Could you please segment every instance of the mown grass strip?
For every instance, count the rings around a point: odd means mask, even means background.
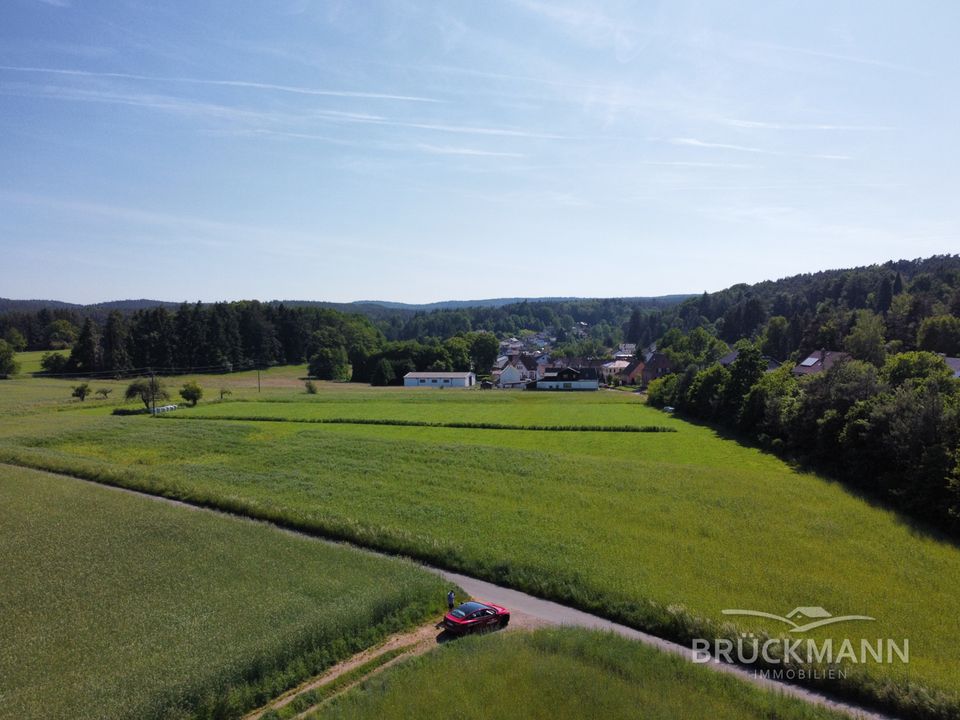
[[[317,424],[380,425],[385,426],[418,427],[464,429],[537,431],[548,432],[608,432],[631,433],[676,433],[677,428],[653,425],[524,425],[483,422],[436,422],[416,420],[365,418],[306,418],[302,419],[260,416],[227,415],[223,416],[205,416],[168,414],[157,417],[165,419],[267,422],[283,422]],[[129,414],[115,412],[114,414]]]
[[[287,720],[311,709],[334,696],[342,690],[408,651],[414,646],[408,645],[392,649],[379,655],[341,675],[330,682],[298,695],[288,703],[279,708],[273,708],[268,710],[260,716],[260,720]]]

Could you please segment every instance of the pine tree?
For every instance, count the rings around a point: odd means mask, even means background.
[[[76,371],[91,373],[102,368],[99,329],[89,316],[85,321],[78,338],[72,349],[69,362],[72,369]]]

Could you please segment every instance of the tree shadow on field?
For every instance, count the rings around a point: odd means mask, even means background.
[[[788,451],[772,448],[751,436],[731,428],[700,419],[688,417],[678,411],[672,415],[678,420],[710,431],[715,437],[733,442],[744,448],[756,450],[766,455],[773,456],[785,463],[794,474],[814,475],[831,485],[838,487],[848,496],[861,500],[873,508],[891,513],[896,524],[906,529],[912,537],[928,539],[960,549],[960,536],[938,524],[921,519],[898,507],[880,492],[839,477],[836,470],[823,463],[816,463]]]

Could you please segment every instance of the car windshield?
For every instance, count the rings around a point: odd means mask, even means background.
[[[482,604],[474,602],[467,602],[455,609],[450,613],[455,617],[460,618],[464,618],[478,610],[485,608],[486,606]]]

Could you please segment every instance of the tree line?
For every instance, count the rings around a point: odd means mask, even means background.
[[[244,301],[227,303],[180,305],[174,312],[162,306],[137,310],[131,314],[112,310],[101,323],[87,316],[78,328],[68,319],[45,310],[18,318],[1,329],[9,340],[0,340],[0,360],[10,356],[8,372],[0,365],[0,374],[15,373],[13,350],[24,350],[31,342],[23,332],[32,333],[33,343],[52,350],[41,362],[47,373],[84,375],[177,374],[189,371],[219,373],[284,364],[309,363],[309,373],[319,379],[369,382],[382,385],[401,384],[404,373],[414,370],[465,371],[475,369],[485,373],[495,362],[499,343],[493,334],[478,331],[464,332],[445,339],[425,338],[418,340],[390,341],[366,316],[317,307],[293,307]]]
[[[780,361],[824,348],[841,350],[851,332],[857,325],[863,341],[874,342],[883,324],[883,344],[888,352],[923,349],[950,354],[960,352],[955,318],[960,316],[960,255],[942,255],[924,259],[895,261],[873,266],[805,274],[751,285],[739,284],[715,293],[707,293],[644,317],[639,335],[643,344],[655,341],[672,327],[686,333],[700,326],[728,344],[743,338],[765,337],[764,353]]]
[[[739,341],[737,359],[726,368],[715,361],[721,346],[703,342],[701,329],[675,339],[690,363],[679,372],[651,382],[648,402],[658,407],[671,406],[686,415],[722,425],[749,436],[763,446],[813,464],[907,512],[956,533],[960,531],[960,383],[939,353],[910,351],[866,359],[844,359],[823,372],[796,377],[791,362],[770,373],[759,342]],[[691,351],[692,346],[704,351],[698,355]]]

